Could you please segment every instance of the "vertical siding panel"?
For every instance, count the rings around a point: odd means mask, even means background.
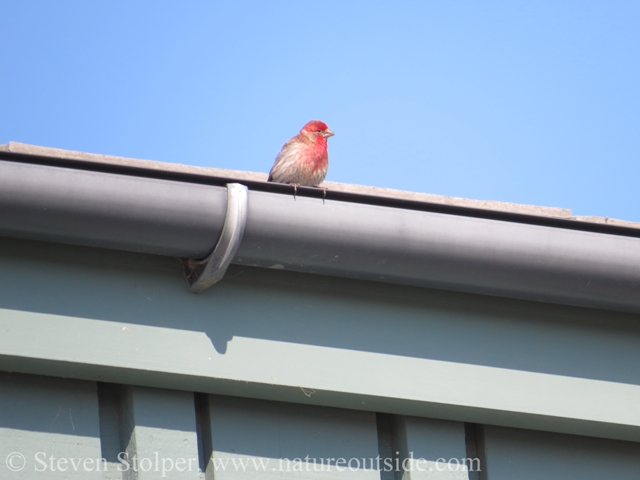
[[[121,407],[121,443],[126,454],[125,459],[129,465],[121,462],[124,473],[123,478],[133,480],[144,480],[162,478],[169,478],[177,480],[187,479],[194,480],[199,478],[198,442],[196,430],[195,409],[193,393],[141,387],[125,387]]]
[[[207,479],[221,480],[258,478],[263,479],[337,479],[380,480],[380,475],[374,462],[378,454],[375,413],[314,406],[210,395],[209,398],[212,454],[206,470]]]
[[[41,478],[49,480],[102,479],[106,465],[101,460],[100,435],[96,382],[91,382],[17,374],[0,373],[0,478],[9,480]],[[24,458],[24,468],[13,471],[22,464]]]
[[[467,452],[464,423],[424,418],[400,416],[394,418],[393,427],[393,439],[400,462],[404,463],[406,470],[403,475],[403,480],[467,480],[471,478],[468,470],[470,466],[467,456]],[[471,465],[471,469],[477,469],[476,465]]]
[[[122,390],[119,386],[111,384],[98,383],[97,386],[100,420],[101,450],[103,458],[106,460],[107,464],[103,480],[123,480],[123,474],[118,457],[122,449],[120,435],[121,394]]]
[[[640,476],[640,443],[518,429],[484,426],[484,446],[487,464],[487,480],[610,480],[637,480]]]

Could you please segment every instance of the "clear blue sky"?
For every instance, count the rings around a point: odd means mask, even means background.
[[[454,1],[246,1],[0,0],[2,19],[0,30],[0,142],[17,141],[61,148],[198,165],[268,172],[281,145],[309,119],[323,119],[337,135],[329,140],[330,164],[328,180],[458,196],[571,208],[577,215],[597,215],[640,221],[640,1]]]

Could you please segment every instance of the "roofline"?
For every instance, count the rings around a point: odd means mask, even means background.
[[[249,208],[245,236],[232,263],[353,278],[635,312],[640,311],[640,230],[625,226],[574,221],[569,218],[519,212],[419,201],[410,194],[392,197],[373,195],[367,191],[329,190],[325,201],[317,188],[300,188],[295,198],[289,186],[258,181],[254,174],[145,161],[119,160],[96,161],[86,154],[45,156],[42,147],[32,147],[33,153],[19,152],[11,144],[0,152],[0,231],[2,235],[198,259],[206,257],[213,249],[220,235],[226,212],[226,183],[235,182],[249,186]]]
[[[547,224],[547,219],[570,221],[552,224],[565,228],[633,236],[640,236],[635,230],[640,230],[640,223],[600,216],[572,216],[571,210],[566,208],[530,205],[490,200],[480,200],[376,187],[325,181],[322,186],[327,188],[326,197],[354,202],[456,214],[486,218],[497,218],[526,223]],[[16,142],[0,145],[0,158],[23,162],[142,176],[218,185],[236,182],[251,186],[257,190],[291,193],[290,187],[266,182],[268,175],[264,173],[154,161],[38,146]],[[300,195],[318,198],[321,194],[316,188],[300,188]]]

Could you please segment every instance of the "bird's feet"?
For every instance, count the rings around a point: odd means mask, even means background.
[[[326,198],[327,190],[329,190],[325,187],[318,186],[316,187],[323,191],[323,205],[324,203]]]
[[[291,183],[290,185],[293,187],[294,191],[294,201],[297,194],[297,188],[301,185],[297,183]]]

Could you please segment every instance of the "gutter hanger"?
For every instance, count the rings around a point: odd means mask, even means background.
[[[237,183],[227,184],[227,207],[226,214],[221,235],[216,246],[211,254],[204,261],[196,261],[189,259],[182,259],[185,276],[190,292],[199,293],[210,287],[222,279],[235,254],[239,247],[243,237],[247,221],[248,205],[248,190],[246,186]]]

